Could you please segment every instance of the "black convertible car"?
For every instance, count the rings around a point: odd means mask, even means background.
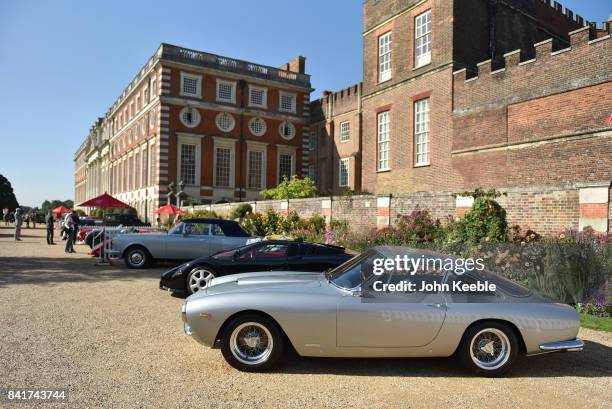
[[[323,244],[304,243],[299,241],[283,240],[266,240],[227,251],[221,252],[208,257],[202,257],[181,265],[162,274],[160,282],[160,289],[166,290],[177,293],[184,293],[191,294],[205,288],[213,278],[238,273],[278,270],[317,272],[336,267],[354,256],[341,247]]]

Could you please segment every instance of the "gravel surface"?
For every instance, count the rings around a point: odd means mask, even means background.
[[[612,400],[612,336],[608,333],[582,329],[580,335],[586,342],[585,352],[531,357],[521,360],[508,378],[485,379],[472,376],[451,359],[308,359],[288,356],[285,366],[275,373],[251,374],[238,372],[227,365],[218,350],[209,350],[183,335],[180,314],[182,300],[158,289],[159,274],[165,267],[141,271],[128,270],[121,264],[99,268],[86,254],[86,246],[77,246],[78,254],[65,256],[62,245],[46,246],[43,229],[23,230],[23,242],[12,241],[12,229],[1,227],[0,232],[0,388],[68,388],[70,401],[61,407],[165,408],[192,407],[226,408],[251,406],[289,408],[295,407],[442,408],[610,408]],[[22,408],[30,405],[13,405]]]

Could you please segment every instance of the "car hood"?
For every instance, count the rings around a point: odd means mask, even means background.
[[[272,272],[244,273],[225,276],[213,279],[206,291],[202,291],[195,294],[191,297],[197,297],[224,293],[227,292],[241,292],[246,291],[250,292],[262,290],[296,291],[294,290],[305,291],[319,289],[322,281],[327,281],[322,273],[286,271],[274,271]]]

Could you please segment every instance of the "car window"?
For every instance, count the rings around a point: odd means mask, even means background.
[[[182,223],[180,223],[170,229],[169,234],[183,234],[183,231],[184,223],[180,222]]]
[[[245,251],[240,253],[239,259],[245,260],[243,259],[266,258],[281,258],[287,256],[287,250],[288,246],[285,244],[265,244],[260,246],[251,248]]]
[[[185,223],[185,234],[202,236],[207,235],[205,236],[209,235],[210,229],[210,224],[206,223]]]
[[[219,224],[211,224],[211,234],[214,236],[225,236],[225,234],[221,228]]]

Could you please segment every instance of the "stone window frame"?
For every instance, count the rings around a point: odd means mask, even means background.
[[[202,75],[192,74],[187,72],[181,71],[180,74],[180,85],[179,96],[185,96],[198,98],[202,98]],[[196,92],[194,93],[184,91],[184,80],[187,79],[196,80]]]
[[[296,93],[279,90],[279,112],[283,112],[296,113],[297,98],[297,94]],[[287,97],[291,98],[291,107],[289,108],[284,108],[283,105],[283,98],[287,98]]]
[[[214,139],[213,156],[213,187],[223,189],[233,189],[235,186],[235,140],[231,139],[215,137]],[[218,155],[217,153],[218,149],[230,149],[229,168],[229,175],[228,186],[222,186],[218,185],[217,178],[217,161]]]
[[[341,158],[339,161],[338,186],[341,187],[349,187],[350,185],[350,157],[346,157],[348,158]],[[345,170],[345,179],[343,182],[343,167]]]
[[[414,67],[419,68],[430,64],[432,56],[433,30],[433,14],[431,8],[421,13],[414,17],[413,49]],[[420,55],[417,54],[419,49],[421,49],[423,45],[417,47],[417,42],[421,39],[428,39],[427,44],[429,44],[429,51]],[[421,31],[421,34],[418,34],[420,29],[422,30],[423,26],[427,27],[427,22],[429,25],[429,31]],[[425,22],[419,21],[429,16],[429,22],[425,21]]]
[[[340,142],[343,143],[350,141],[350,126],[351,124],[349,120],[341,122],[340,123]]]
[[[216,78],[216,101],[221,102],[235,104],[236,102],[236,88],[237,82],[223,79]],[[230,94],[230,98],[222,98],[220,94],[220,86],[229,86],[231,89]]]
[[[377,54],[378,58],[377,64],[378,68],[378,82],[381,83],[392,79],[392,31],[390,30],[380,35],[377,42],[378,46],[378,50]],[[384,45],[383,43],[386,38],[387,40]],[[389,66],[387,68],[383,70],[385,66]]]
[[[267,100],[268,88],[266,87],[253,85],[249,84],[249,99],[248,106],[251,107],[267,109]],[[252,94],[254,90],[261,91],[263,95],[262,96],[262,104],[257,104],[253,102],[252,98]]]
[[[201,162],[201,138],[192,135],[188,135],[177,133],[177,175],[182,178],[181,170],[182,164],[181,154],[183,145],[190,145],[194,146],[195,152],[195,167],[194,171],[195,173],[194,184],[189,183],[185,182],[186,186],[200,186]]]

